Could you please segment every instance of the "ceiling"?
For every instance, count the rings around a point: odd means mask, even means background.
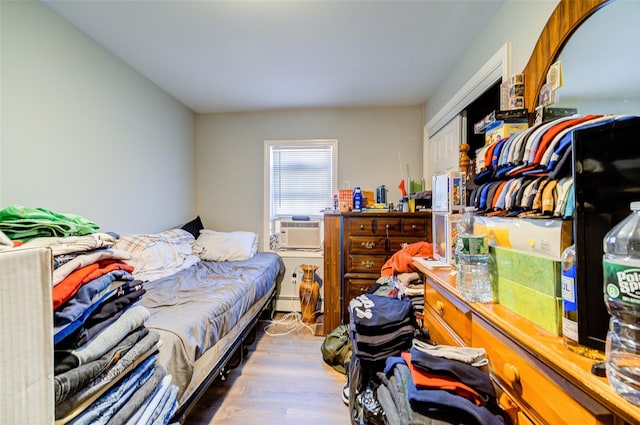
[[[191,109],[197,113],[285,109],[295,108],[400,105],[422,105],[445,78],[505,0],[383,0],[373,1],[341,0],[240,1],[188,0],[41,0],[46,6]]]

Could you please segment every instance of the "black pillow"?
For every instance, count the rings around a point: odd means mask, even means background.
[[[204,227],[201,220],[199,216],[196,217],[196,218],[182,226],[181,229],[187,231],[193,235],[196,240],[199,236],[200,232],[200,230],[204,229]]]

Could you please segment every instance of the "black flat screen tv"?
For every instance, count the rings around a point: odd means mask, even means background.
[[[610,229],[630,214],[630,201],[640,201],[640,118],[632,117],[593,127],[574,131],[572,143],[572,175],[574,184],[575,204],[573,223],[574,240],[576,249],[576,287],[578,306],[578,335],[580,344],[600,350],[604,350],[609,321],[609,317],[604,299],[602,262],[603,250],[603,238]]]

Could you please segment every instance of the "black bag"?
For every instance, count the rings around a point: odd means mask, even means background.
[[[376,376],[376,372],[384,370],[384,362],[372,363],[362,361],[353,354],[348,368],[349,386],[349,401],[350,419],[351,425],[383,425],[387,423],[384,411],[377,399],[377,389],[380,384],[379,380]]]
[[[339,372],[346,375],[348,365],[351,359],[352,348],[348,325],[339,325],[326,336],[321,346],[321,351],[325,362]]]

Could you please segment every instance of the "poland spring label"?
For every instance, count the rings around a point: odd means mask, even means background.
[[[631,303],[640,305],[640,268],[636,265],[631,267],[619,264],[603,261],[604,281],[604,289],[607,296],[611,299],[627,303]]]

